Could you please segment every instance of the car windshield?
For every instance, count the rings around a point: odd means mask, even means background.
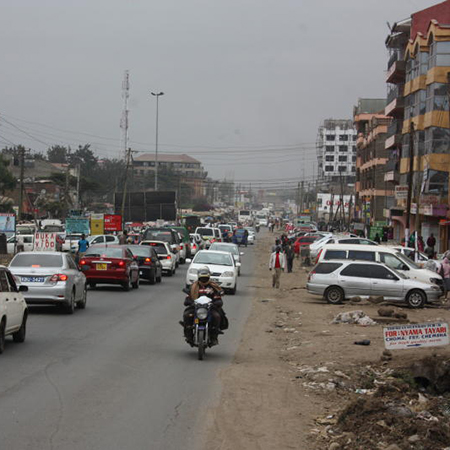
[[[408,267],[416,269],[420,269],[420,267],[413,261],[412,260],[401,253],[397,251],[396,256],[404,262]]]
[[[227,252],[235,255],[239,255],[239,251],[238,248],[232,245],[214,244],[212,244],[210,248],[210,252],[211,250],[222,251]]]
[[[196,231],[196,233],[201,235],[202,236],[214,236],[214,232],[213,229],[209,228],[201,228]]]
[[[81,239],[81,235],[66,235],[65,240],[77,240],[77,241]]]
[[[395,269],[391,267],[390,268],[399,278],[404,279],[408,279],[408,277],[403,273],[402,273]]]
[[[172,240],[172,234],[170,231],[160,230],[147,230],[145,234],[145,240],[157,240],[170,243]]]
[[[210,250],[197,254],[192,263],[199,264],[209,264],[213,265],[234,266],[230,255],[223,254],[211,252]]]
[[[148,245],[154,248],[155,252],[159,255],[167,255],[167,250],[165,244],[161,243],[153,243],[155,242],[149,243],[145,243],[145,242],[141,244],[144,245]]]
[[[91,246],[87,251],[85,255],[85,257],[102,257],[119,258],[123,258],[123,252],[122,248],[116,247],[107,247],[99,246],[101,247]]]
[[[15,257],[10,264],[11,267],[18,267],[49,268],[57,268],[62,267],[63,263],[62,255],[50,255],[38,253],[34,254],[22,254],[18,253]]]

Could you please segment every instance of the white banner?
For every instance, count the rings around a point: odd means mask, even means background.
[[[423,324],[413,324],[393,326],[383,328],[385,348],[390,350],[410,348],[440,346],[449,344],[449,327],[447,323],[438,322],[434,323],[430,323]]]
[[[48,233],[36,232],[35,235],[34,247],[34,251],[56,251],[56,233]]]

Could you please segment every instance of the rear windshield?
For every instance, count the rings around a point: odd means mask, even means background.
[[[333,272],[337,269],[342,266],[342,263],[319,263],[313,270],[314,273],[321,274],[329,274]]]
[[[239,251],[237,247],[231,245],[227,245],[215,244],[215,243],[211,245],[210,250],[222,251],[237,255],[239,254]]]
[[[302,237],[300,240],[300,242],[305,243],[311,243],[317,240],[317,237]]]
[[[376,260],[375,255],[376,257],[375,252],[368,251],[350,250],[348,255],[348,259],[355,260],[374,261]]]
[[[85,254],[85,257],[104,257],[119,258],[123,258],[123,252],[122,248],[112,247],[99,247],[93,246],[89,248]]]
[[[167,251],[166,246],[162,243],[144,243],[141,245],[148,245],[152,247],[158,255],[167,255]]]
[[[37,253],[38,254],[19,254],[14,258],[10,264],[11,267],[30,267],[45,268],[62,267],[63,263],[62,255],[45,255]]]
[[[202,236],[214,236],[214,232],[213,229],[209,228],[201,228],[196,231],[196,233],[201,235]]]
[[[129,247],[129,248],[133,255],[138,256],[147,257],[151,256],[151,252],[148,246],[141,245],[143,246],[137,246]]]
[[[173,239],[172,234],[170,230],[147,230],[145,233],[145,240],[157,240],[170,243]]]
[[[326,260],[345,259],[347,259],[347,255],[346,257],[347,252],[344,250],[326,250],[325,254],[323,259]]]

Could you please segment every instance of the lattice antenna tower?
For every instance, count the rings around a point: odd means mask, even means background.
[[[124,76],[122,86],[123,110],[121,119],[120,123],[120,127],[122,131],[121,144],[120,157],[126,160],[128,147],[128,141],[129,137],[128,133],[129,123],[129,116],[128,104],[130,84],[129,83],[129,71],[125,69]]]

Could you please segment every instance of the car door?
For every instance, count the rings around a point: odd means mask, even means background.
[[[66,269],[68,273],[69,279],[73,279],[73,285],[75,286],[76,294],[76,299],[77,301],[82,299],[84,294],[85,279],[85,275],[80,271],[77,265],[73,259],[71,255],[67,254],[66,257],[68,269]]]
[[[368,272],[367,266],[362,264],[348,264],[339,274],[338,278],[339,284],[344,290],[346,296],[371,296],[371,285]]]
[[[5,269],[0,269],[0,290],[1,301],[5,308],[6,318],[7,322],[6,327],[6,332],[16,329],[20,326],[21,322],[21,307],[20,302],[17,301],[19,297],[17,293],[10,284]]]
[[[398,276],[393,272],[387,268],[380,265],[373,265],[370,269],[371,287],[372,291],[372,295],[381,296],[391,299],[403,299],[403,284]]]
[[[106,235],[105,238],[106,244],[112,244],[116,243],[116,237],[112,235]]]
[[[124,248],[124,257],[126,258],[128,266],[129,266],[129,275],[132,282],[136,282],[138,280],[139,276],[139,266],[132,253],[128,248]]]
[[[157,277],[161,277],[162,273],[162,265],[154,249],[150,247],[150,251],[151,257],[152,262],[155,267],[155,273]]]

